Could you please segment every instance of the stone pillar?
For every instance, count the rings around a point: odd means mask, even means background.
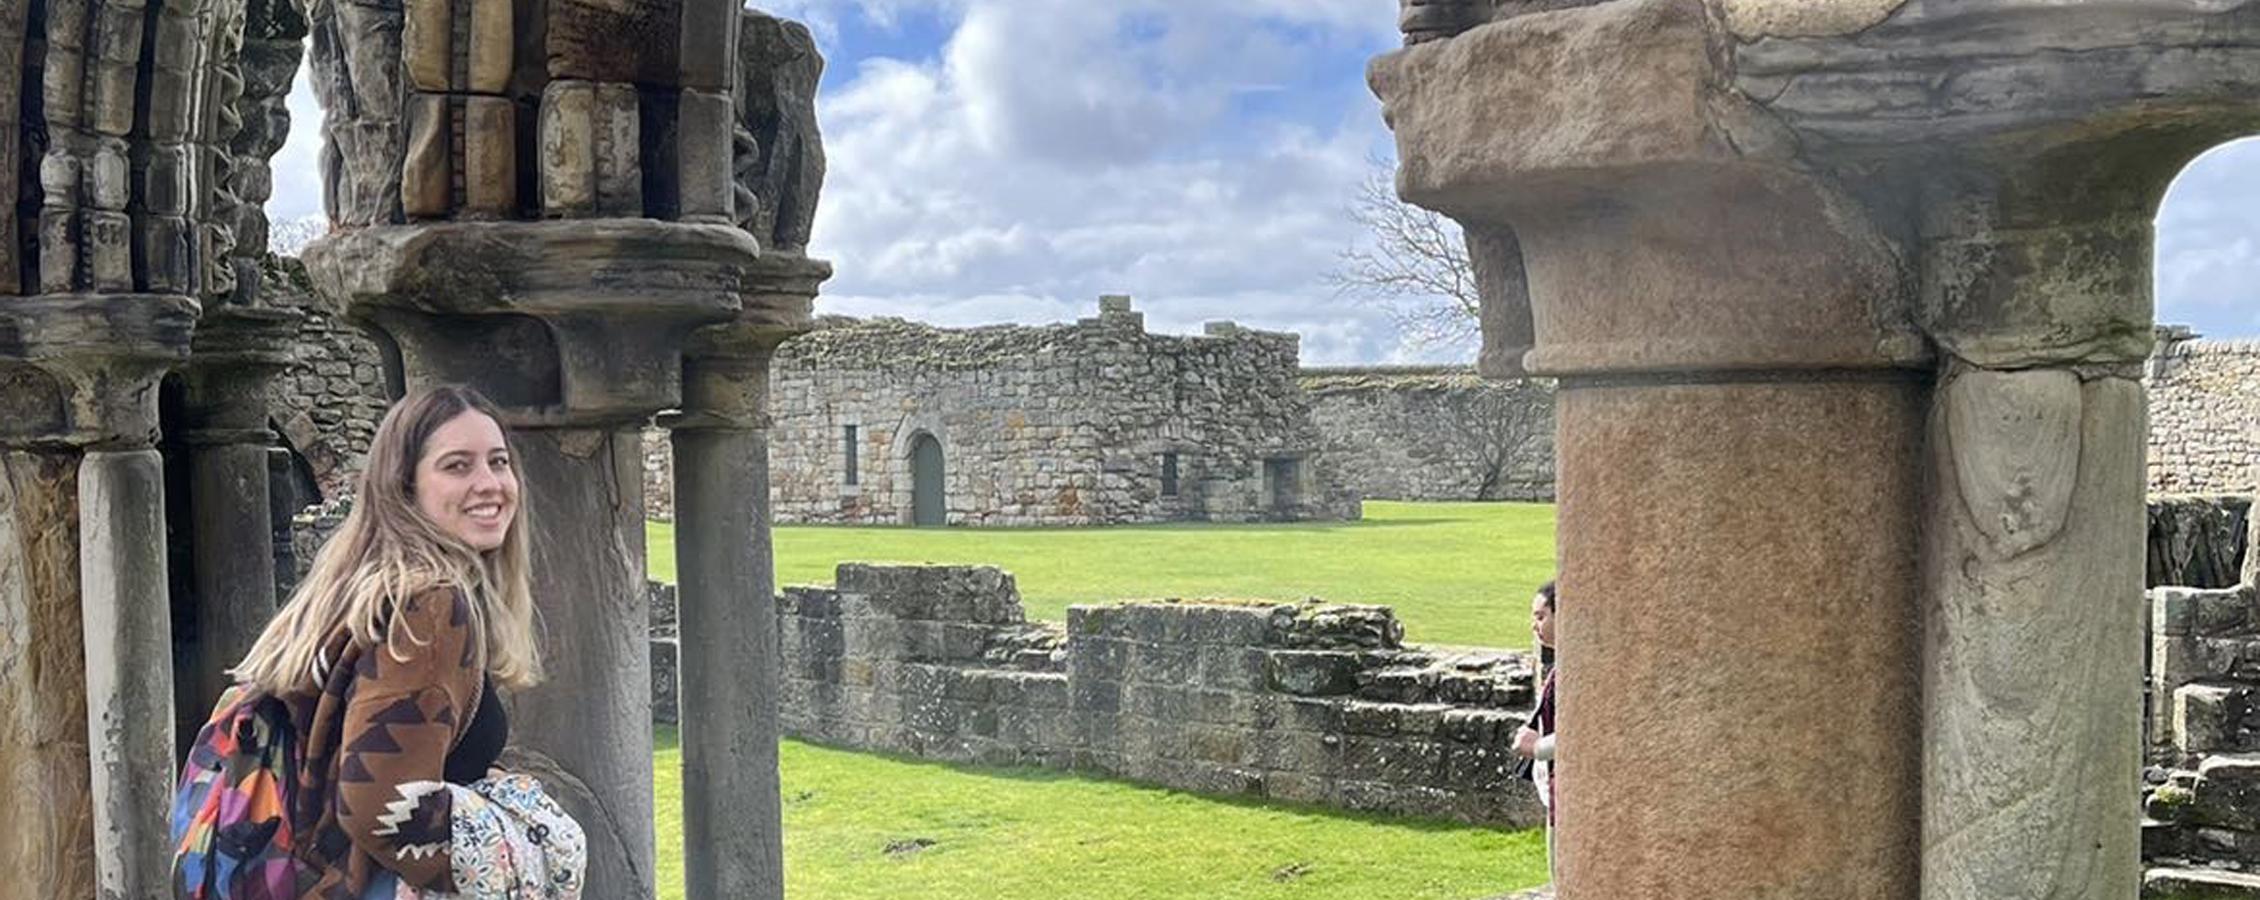
[[[190,448],[189,497],[194,580],[195,630],[183,671],[190,672],[190,683],[182,686],[176,724],[182,738],[191,740],[221,693],[234,681],[226,671],[241,660],[276,611],[273,542],[256,538],[272,532],[269,465],[268,382],[287,367],[300,313],[229,305],[214,311],[200,323],[187,372],[187,443]]]
[[[511,698],[512,741],[520,751],[507,766],[535,774],[556,791],[589,836],[591,885],[607,885],[605,896],[654,897],[655,853],[647,597],[643,588],[645,553],[641,498],[640,429],[620,423],[591,423],[584,427],[514,428],[522,495],[533,516],[534,591],[541,614],[542,653],[549,681]]]
[[[749,284],[744,309],[735,322],[698,332],[685,358],[683,412],[669,420],[674,449],[680,632],[679,701],[682,740],[686,890],[689,896],[782,900],[784,893],[778,762],[778,650],[767,455],[769,366],[774,349],[785,338],[806,329],[817,286],[830,274],[830,265],[795,255],[765,256]]]
[[[512,698],[514,751],[507,764],[540,776],[590,835],[589,896],[648,899],[655,891],[647,609],[645,596],[639,429],[655,412],[680,405],[682,344],[693,330],[735,316],[746,274],[758,256],[753,237],[728,225],[621,219],[542,222],[459,222],[373,227],[337,233],[310,246],[304,257],[315,284],[398,351],[399,381],[412,391],[433,383],[468,382],[502,405],[519,451],[523,496],[534,523],[533,560],[549,681]]]
[[[196,306],[182,296],[77,294],[12,298],[0,304],[0,330],[24,338],[0,354],[0,482],[0,726],[0,780],[42,813],[18,816],[0,839],[0,862],[13,874],[0,882],[0,897],[162,897],[167,892],[167,808],[173,775],[173,696],[162,489],[155,443],[157,380],[186,356]]]
[[[2151,346],[2151,218],[2166,182],[2195,151],[2127,152],[2147,140],[2124,135],[2096,146],[2055,147],[1969,173],[1935,199],[1922,244],[1927,272],[1926,325],[1943,352],[1928,430],[1932,494],[1926,525],[1924,899],[2045,898],[2116,900],[2136,894],[2141,880],[2139,817],[2128,814],[2128,798],[2140,795],[2144,599],[2146,411],[2140,372]],[[2104,191],[2065,204],[2060,166],[2099,166],[2109,153],[2128,153],[2122,177],[2158,190]]]
[[[167,897],[171,856],[167,821],[175,771],[171,645],[161,458],[154,448],[89,450],[79,466],[81,608],[85,643],[87,717],[92,773],[95,863],[99,896],[126,898]]]
[[[1755,0],[1623,0],[1499,10],[1496,22],[1454,35],[1441,28],[1369,68],[1400,149],[1400,193],[1465,225],[1485,305],[1486,374],[1508,374],[1529,322],[1528,371],[1562,377],[1559,422],[1562,579],[1561,894],[1564,899],[1870,897],[1980,900],[2134,895],[2143,527],[2139,366],[2150,341],[2148,222],[2168,180],[2194,153],[2255,125],[2248,97],[2260,84],[2254,3],[2148,9],[2142,17],[2075,21],[2030,0],[1924,4],[1809,4]]]

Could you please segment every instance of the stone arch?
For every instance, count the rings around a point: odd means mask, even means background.
[[[2260,489],[2260,463],[2250,451],[2260,431],[2260,341],[2204,334],[2205,328],[2189,329],[2184,322],[2162,320],[2145,375],[2151,389],[2148,486],[2156,494],[2250,494]],[[2201,194],[2221,174],[2260,163],[2260,134],[2215,145],[2182,167],[2156,208],[2155,277],[2161,296],[2172,286],[2169,254],[2184,240],[2206,230],[2220,237],[2240,227],[2253,239],[2260,240],[2260,214]],[[2260,278],[2260,258],[2248,264]],[[2211,297],[2214,302],[2238,302],[2234,297]]]

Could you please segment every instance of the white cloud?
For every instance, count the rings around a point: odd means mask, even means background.
[[[2157,221],[2157,314],[2160,321],[2192,325],[2198,332],[2215,337],[2260,337],[2260,138],[2250,138],[2218,147],[2191,163],[2178,177],[2161,206]]]
[[[291,120],[291,130],[286,142],[271,161],[273,176],[273,191],[266,206],[270,219],[278,223],[295,221],[323,214],[319,159],[323,145],[320,127],[323,113],[313,92],[310,69],[303,64],[286,100]]]
[[[1056,321],[1090,314],[1100,293],[1133,293],[1152,328],[1193,331],[1210,318],[1303,333],[1310,362],[1376,360],[1404,354],[1385,312],[1336,298],[1321,280],[1337,252],[1359,236],[1342,211],[1384,133],[1355,72],[1376,17],[1344,5],[1249,7],[1178,3],[1081,4],[1033,12],[1022,3],[970,2],[958,27],[936,58],[866,61],[831,85],[820,104],[830,168],[811,252],[833,259],[838,272],[819,308],[851,314],[891,314],[956,326],[999,321]],[[1316,73],[1338,86],[1323,122],[1238,108],[1242,96],[1310,82]]]

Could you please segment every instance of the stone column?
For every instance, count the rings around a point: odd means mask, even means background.
[[[94,849],[100,897],[160,898],[167,895],[171,857],[167,818],[175,773],[171,644],[161,458],[155,448],[90,449],[79,466],[80,574],[94,814]]]
[[[21,336],[0,358],[0,506],[0,726],[0,780],[41,814],[17,816],[0,839],[0,862],[13,874],[0,882],[0,897],[164,897],[169,856],[166,815],[173,775],[173,700],[162,486],[155,441],[157,379],[186,356],[196,306],[182,296],[77,294],[10,298],[0,305],[0,331]]]
[[[1920,702],[1916,514],[1920,504],[1924,344],[1905,319],[1892,247],[1841,192],[1774,153],[1747,153],[1724,132],[1764,124],[1711,77],[1711,27],[1699,6],[1631,1],[1574,22],[1509,21],[1379,60],[1373,74],[1400,139],[1405,196],[1460,218],[1474,234],[1519,236],[1520,260],[1487,260],[1487,303],[1528,304],[1536,347],[1521,360],[1530,372],[1562,379],[1557,402],[1562,590],[1559,883],[1562,898],[1907,898],[1917,891]],[[1613,80],[1607,102],[1546,78],[1550,71]],[[1432,88],[1478,71],[1498,92],[1448,97]],[[1470,246],[1510,253],[1518,242],[1486,239]],[[1428,141],[1477,142],[1474,153]]]
[[[2174,172],[2196,152],[2255,126],[2250,96],[2260,85],[2254,3],[2155,5],[2134,16],[2071,17],[2032,0],[1974,0],[1950,5],[1619,0],[1500,20],[1381,57],[1370,71],[1401,150],[1400,192],[1465,224],[1484,292],[1487,372],[1504,372],[1526,307],[1535,346],[1521,360],[1533,373],[1562,375],[1561,446],[1563,897],[2125,898],[2135,892],[2143,412],[2138,368],[2150,341],[2149,219]],[[1523,284],[1512,280],[1506,229],[1520,238]]]
[[[268,382],[287,367],[300,313],[229,305],[212,312],[199,324],[187,372],[187,442],[190,447],[189,495],[196,617],[187,670],[191,683],[181,686],[177,723],[181,738],[191,740],[213,704],[232,681],[226,670],[241,661],[277,609],[272,541],[255,537],[272,533],[268,454],[275,437],[268,429]]]
[[[690,896],[782,900],[784,893],[778,762],[778,646],[767,456],[769,366],[774,349],[784,339],[807,328],[816,287],[830,274],[830,265],[793,254],[764,257],[749,284],[744,308],[736,322],[699,331],[685,357],[683,412],[671,420],[675,474],[680,615],[680,715],[682,740],[686,893]]]
[[[514,751],[508,764],[541,777],[590,835],[589,896],[644,899],[654,895],[652,752],[639,429],[656,411],[679,406],[682,344],[694,329],[735,316],[746,273],[758,255],[752,236],[727,225],[613,219],[542,222],[457,222],[363,228],[332,235],[307,248],[308,271],[318,286],[397,350],[406,389],[444,382],[470,383],[502,405],[518,449],[523,496],[533,522],[534,591],[541,610],[547,683],[511,698]]]
[[[2041,197],[2062,192],[2055,165],[2100,165],[2108,143],[1996,160],[1936,199],[1924,233],[1928,325],[1946,358],[1937,378],[1929,432],[1932,501],[1927,512],[1924,803],[1924,899],[2051,898],[2115,900],[2136,894],[2141,880],[2139,817],[2128,813],[2128,798],[2140,796],[2145,537],[2146,410],[2140,371],[2151,345],[2151,218],[2168,179],[2192,153],[2129,154],[2128,180],[2157,190],[2099,191],[2071,204]]]

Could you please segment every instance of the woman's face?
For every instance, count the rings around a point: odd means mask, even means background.
[[[1555,628],[1554,611],[1543,594],[1537,594],[1533,596],[1531,612],[1532,633],[1537,642],[1544,647],[1554,647]]]
[[[465,411],[442,425],[429,437],[415,469],[414,496],[417,509],[439,528],[479,551],[495,550],[505,541],[518,504],[518,482],[501,427],[493,418],[476,411]]]

